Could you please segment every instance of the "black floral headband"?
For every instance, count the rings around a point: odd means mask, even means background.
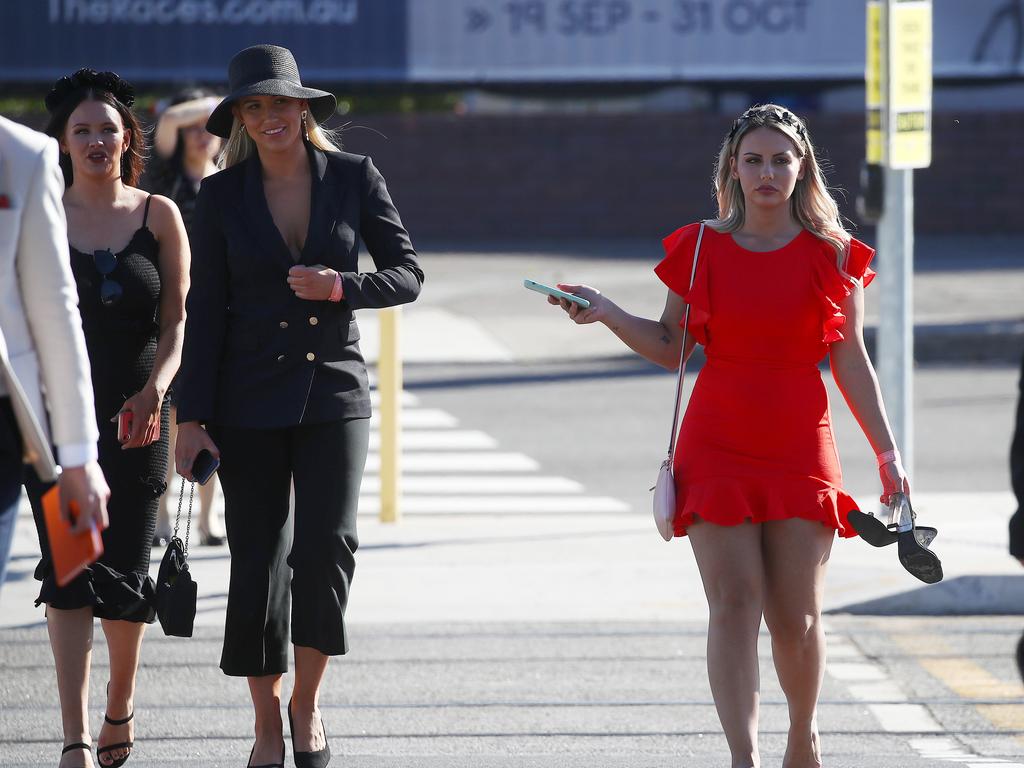
[[[83,67],[71,75],[60,78],[45,97],[45,105],[48,112],[53,113],[72,94],[85,88],[108,92],[119,102],[129,109],[135,102],[135,89],[131,84],[112,71],[97,72]]]
[[[728,136],[730,141],[734,138],[738,131],[746,124],[759,117],[766,122],[771,121],[786,125],[792,128],[802,140],[806,141],[806,130],[800,121],[789,110],[767,109],[752,107],[735,120]]]

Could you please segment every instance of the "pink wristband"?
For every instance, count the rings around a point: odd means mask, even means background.
[[[343,297],[343,287],[340,273],[336,273],[335,282],[331,293],[328,300],[332,302],[339,302]]]
[[[879,467],[881,467],[886,464],[896,462],[901,462],[901,457],[899,451],[895,449],[882,452],[876,455],[876,460]]]

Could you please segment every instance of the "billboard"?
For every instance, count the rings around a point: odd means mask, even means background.
[[[413,2],[409,6],[411,80],[425,81],[492,81],[627,80],[660,81],[857,80],[864,77],[866,9],[865,0],[450,0]],[[935,6],[935,77],[963,78],[1024,77],[1024,0],[943,0]]]
[[[305,81],[403,81],[407,72],[404,3],[387,0],[4,0],[4,21],[0,29],[0,80],[49,82],[84,65],[97,70],[110,69],[135,82],[187,80],[218,81],[226,79],[227,64],[233,53],[252,44],[275,43],[293,50]]]
[[[4,0],[4,22],[0,29],[0,80],[7,82],[46,82],[81,66],[113,69],[133,81],[223,80],[230,55],[252,43],[274,43],[291,47],[307,80],[336,83],[447,83],[617,81],[697,82],[780,80],[859,80],[865,75],[865,0]],[[934,73],[937,78],[1024,78],[1024,0],[941,0],[934,12]]]

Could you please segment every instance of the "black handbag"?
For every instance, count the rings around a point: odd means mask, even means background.
[[[185,482],[182,481],[173,535],[164,554],[159,568],[156,589],[156,612],[163,631],[167,636],[192,637],[194,621],[197,608],[197,586],[190,573],[187,558],[195,483],[190,483],[189,505],[184,542],[178,536]]]

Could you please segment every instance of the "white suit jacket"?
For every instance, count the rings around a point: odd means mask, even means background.
[[[58,162],[58,148],[55,140],[0,116],[0,396],[10,396],[25,447],[25,457],[45,479],[55,476],[54,460],[49,449],[51,442],[58,447],[58,457],[65,466],[78,466],[96,458],[97,431],[89,365],[77,302],[77,291],[70,268],[65,216],[62,201],[64,182]]]

